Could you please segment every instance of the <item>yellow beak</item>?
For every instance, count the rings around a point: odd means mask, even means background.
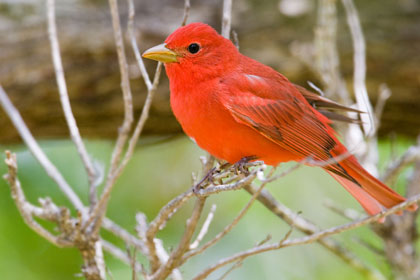
[[[142,55],[145,59],[146,58],[158,61],[165,63],[177,62],[177,59],[178,55],[174,52],[166,47],[166,44],[160,44],[145,51]]]

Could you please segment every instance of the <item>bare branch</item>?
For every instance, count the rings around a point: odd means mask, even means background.
[[[152,83],[149,76],[144,64],[143,60],[138,47],[134,30],[134,22],[135,10],[133,2],[133,0],[128,0],[128,6],[129,10],[128,13],[129,15],[127,27],[130,40],[131,44],[133,50],[141,73],[144,81],[149,92],[152,88]]]
[[[153,82],[148,92],[143,109],[134,131],[129,141],[128,147],[120,164],[114,168],[117,168],[110,171],[103,193],[97,205],[92,211],[90,221],[96,218],[95,224],[93,228],[94,232],[100,229],[101,220],[105,214],[105,209],[110,196],[111,191],[117,179],[122,173],[125,167],[131,158],[138,140],[143,129],[146,121],[149,117],[149,113],[153,98],[157,88],[162,68],[162,63],[158,62]],[[131,40],[134,52],[140,56],[133,32],[131,32]],[[147,87],[149,88],[148,83],[150,83],[146,70],[144,68],[143,76]],[[132,17],[134,17],[134,11],[133,4],[129,3],[130,10],[129,12]],[[143,63],[141,59],[137,59],[141,72],[144,67]]]
[[[186,254],[183,258],[183,262],[192,257],[203,252],[207,249],[215,244],[231,231],[244,216],[250,208],[263,189],[267,183],[268,182],[263,182],[261,185],[248,202],[240,212],[230,224],[225,227],[223,231],[218,234],[211,240],[206,243],[200,248],[193,250]],[[269,173],[268,177],[272,176],[273,172],[274,172],[275,168],[272,168]]]
[[[57,34],[57,30],[55,16],[55,0],[47,0],[48,31],[54,68],[62,107],[72,140],[75,145],[84,165],[88,175],[90,188],[90,200],[92,204],[96,203],[96,174],[95,170],[82,139],[75,119],[71,109],[65,77],[60,53],[60,49]]]
[[[5,162],[8,167],[8,174],[3,177],[8,181],[10,186],[12,198],[13,198],[18,209],[25,222],[31,229],[51,243],[58,247],[67,247],[72,246],[72,243],[55,236],[45,229],[38,223],[33,219],[33,215],[39,216],[43,215],[43,210],[39,208],[34,206],[27,201],[21,186],[20,182],[17,178],[17,167],[16,154],[12,154],[10,151],[6,151],[6,158]]]
[[[213,219],[215,211],[216,211],[216,204],[213,204],[205,221],[197,237],[193,243],[192,242],[189,248],[190,250],[195,249],[199,246],[200,242],[202,241],[204,237],[207,233],[210,225]]]
[[[314,234],[314,233],[320,231],[316,225],[294,212],[290,209],[276,200],[267,190],[263,190],[258,197],[258,200],[273,213],[290,225],[302,232],[308,235]],[[373,279],[385,279],[378,271],[371,268],[366,265],[356,257],[356,256],[346,249],[336,241],[328,238],[324,238],[316,241],[344,261],[363,274]],[[243,188],[251,194],[254,194],[257,190],[255,186],[250,185]]]
[[[400,204],[378,214],[370,217],[339,226],[316,232],[316,233],[303,237],[285,240],[285,241],[272,244],[268,244],[255,247],[246,251],[238,253],[230,257],[221,260],[206,269],[193,278],[194,280],[203,279],[211,273],[219,268],[236,261],[241,260],[247,257],[261,253],[286,247],[287,247],[312,243],[321,239],[363,226],[363,225],[370,224],[377,222],[383,218],[410,207],[414,204],[420,202],[420,194],[411,198]]]
[[[154,241],[155,242],[156,250],[158,256],[162,264],[168,261],[169,257],[168,253],[164,249],[162,240],[156,238]],[[182,280],[182,276],[180,271],[179,270],[179,269],[174,268],[171,274],[172,274],[172,279],[175,280]]]
[[[140,240],[134,236],[132,235],[126,230],[108,218],[105,217],[102,223],[102,227],[112,233],[116,236],[122,240],[127,244],[132,246],[139,250],[142,254],[147,255],[148,253],[147,247],[145,245],[142,240]]]
[[[189,16],[190,6],[191,8],[190,4],[190,0],[184,0],[184,12],[183,19],[181,25],[181,26],[185,26],[187,22]]]
[[[365,42],[357,11],[352,0],[341,0],[345,9],[348,23],[352,37],[354,52],[354,91],[359,110],[363,111],[368,114],[361,114],[362,123],[366,135],[371,135],[375,130],[375,123],[372,106],[369,99],[365,83],[366,69],[366,65]]]
[[[222,30],[221,35],[226,38],[229,39],[230,35],[231,26],[232,0],[224,0],[223,3],[223,11],[222,26]]]
[[[121,261],[125,263],[130,265],[131,264],[131,260],[127,253],[126,253],[111,243],[103,239],[101,239],[101,244],[102,242],[103,249]],[[135,268],[137,272],[141,272],[145,280],[148,279],[145,274],[139,263],[136,263]]]
[[[39,145],[34,138],[26,125],[23,120],[18,110],[14,106],[11,102],[6,93],[0,85],[0,103],[8,116],[10,118],[21,137],[31,152],[41,165],[47,173],[57,184],[61,190],[73,205],[76,209],[82,213],[85,213],[86,211],[83,204],[80,199],[55,166],[51,162],[42,150]]]
[[[167,262],[163,265],[152,275],[152,279],[165,279],[171,273],[174,268],[178,267],[182,260],[183,255],[189,248],[190,242],[193,234],[197,225],[197,223],[201,215],[206,200],[205,196],[204,198],[197,198],[195,204],[191,217],[187,221],[186,228],[182,237],[176,248],[172,253],[169,258]]]
[[[111,189],[114,185],[115,177],[115,171],[118,167],[118,164],[130,131],[133,120],[133,114],[132,95],[130,85],[127,62],[125,53],[123,40],[117,1],[115,0],[109,0],[110,10],[111,12],[114,35],[121,76],[121,85],[124,103],[124,120],[122,125],[119,130],[118,136],[114,150],[112,154],[109,173],[108,174],[105,187],[100,199],[102,208],[100,207],[94,207],[104,212],[105,210],[103,206],[108,201]],[[92,212],[97,212],[93,210]]]
[[[343,208],[338,205],[332,201],[330,200],[326,200],[325,202],[324,200],[324,205],[335,213],[351,221],[359,219],[363,217],[364,215],[353,209],[349,208]]]
[[[392,93],[389,87],[384,83],[379,86],[379,94],[375,107],[374,113],[376,121],[377,125],[378,124],[376,129],[378,129],[379,125],[380,125],[380,121],[383,111],[385,104],[390,97],[391,97]]]
[[[386,171],[382,177],[382,181],[386,183],[393,182],[398,174],[408,165],[412,164],[420,159],[420,144],[416,145],[418,146],[411,146],[399,159],[388,166],[387,170]]]

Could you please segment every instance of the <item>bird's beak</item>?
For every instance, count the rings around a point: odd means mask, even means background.
[[[158,61],[165,63],[177,62],[178,60],[177,59],[178,55],[174,52],[166,47],[166,44],[160,44],[145,51],[142,55],[145,59],[146,58]]]

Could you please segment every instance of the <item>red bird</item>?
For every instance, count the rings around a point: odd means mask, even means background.
[[[252,156],[270,165],[276,165],[282,162],[302,160],[309,157],[318,161],[327,161],[332,163],[322,167],[343,186],[362,206],[368,214],[372,215],[403,202],[404,198],[371,175],[359,164],[354,156],[349,156],[340,161],[334,161],[335,157],[348,153],[346,148],[337,139],[334,131],[330,126],[331,122],[324,114],[334,119],[339,119],[337,114],[326,111],[319,111],[311,105],[315,103],[327,108],[342,109],[346,108],[293,84],[285,77],[271,68],[241,54],[231,41],[221,36],[211,27],[202,23],[192,23],[176,30],[162,44],[145,51],[143,57],[163,62],[170,82],[171,106],[176,117],[187,135],[194,139],[199,146],[218,158],[234,163],[244,158]],[[413,205],[411,210],[415,210],[417,205]]]

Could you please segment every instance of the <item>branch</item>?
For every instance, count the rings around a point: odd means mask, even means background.
[[[314,234],[314,233],[320,231],[316,225],[294,212],[290,209],[276,200],[267,190],[263,190],[257,199],[268,209],[291,226],[308,235]],[[325,238],[317,241],[320,244],[333,253],[345,262],[363,274],[368,276],[372,279],[384,279],[384,277],[377,271],[367,266],[354,255],[354,254],[347,250],[335,240]],[[251,185],[245,187],[245,190],[252,194],[256,193],[257,188]]]
[[[221,267],[233,262],[247,258],[247,257],[265,252],[287,247],[312,243],[330,236],[334,235],[369,224],[376,222],[390,215],[405,209],[420,201],[420,194],[411,198],[400,204],[378,214],[370,217],[339,226],[316,232],[316,233],[303,237],[291,239],[283,240],[277,243],[258,246],[236,254],[230,257],[221,260],[206,269],[193,278],[194,280],[205,279],[208,275]]]
[[[189,250],[196,249],[207,233],[210,225],[214,217],[214,214],[216,210],[216,204],[213,204],[205,221],[203,224],[201,229],[194,242],[191,243],[189,247]]]
[[[362,124],[366,135],[372,135],[373,132],[376,131],[372,106],[369,100],[365,82],[366,70],[366,57],[365,53],[366,51],[365,42],[357,11],[352,0],[341,0],[345,9],[347,18],[347,22],[350,29],[354,52],[354,79],[353,81],[354,91],[359,110],[366,112],[368,114],[361,114]]]
[[[396,161],[389,165],[386,171],[382,177],[383,178],[381,178],[383,182],[388,183],[393,182],[398,174],[407,166],[419,160],[420,160],[420,144],[419,144],[415,146],[412,146]]]
[[[181,26],[185,26],[187,22],[189,16],[190,6],[190,0],[185,0],[184,3],[184,12],[183,19],[181,25]]]
[[[124,107],[124,118],[122,126],[120,127],[117,139],[111,158],[110,168],[103,192],[98,202],[92,210],[91,215],[85,226],[90,226],[91,222],[95,219],[97,220],[95,224],[92,228],[92,232],[96,232],[99,228],[98,224],[100,224],[106,210],[106,206],[112,189],[118,176],[115,173],[118,168],[118,164],[129,134],[133,120],[133,114],[132,95],[130,85],[127,62],[124,47],[120,22],[117,0],[109,0],[111,14],[114,33],[114,37],[118,58],[121,77],[121,86],[123,95]]]
[[[58,170],[52,163],[45,154],[42,150],[39,145],[34,138],[26,125],[23,120],[18,110],[14,106],[11,102],[6,93],[0,85],[0,103],[6,113],[13,123],[15,127],[18,131],[21,137],[31,152],[41,165],[47,173],[49,177],[53,179],[57,184],[61,190],[77,210],[82,213],[82,214],[86,212],[83,204],[80,199]]]
[[[6,151],[6,158],[5,162],[8,167],[8,174],[4,175],[4,179],[6,179],[10,185],[11,193],[13,199],[19,211],[25,222],[31,229],[51,243],[58,247],[69,247],[73,245],[72,243],[62,239],[52,234],[33,219],[33,215],[39,216],[43,215],[43,209],[34,206],[27,201],[21,186],[20,182],[17,178],[17,165],[16,154],[12,154],[10,151]]]
[[[165,279],[171,273],[174,268],[178,267],[182,260],[183,255],[189,248],[190,242],[193,234],[197,225],[197,223],[201,215],[206,200],[205,196],[204,198],[197,197],[194,208],[191,217],[187,221],[186,228],[182,237],[176,249],[172,253],[169,258],[167,262],[163,265],[152,275],[151,279]]]
[[[223,9],[222,28],[221,35],[229,40],[231,27],[231,22],[232,4],[232,0],[224,0],[223,3]]]
[[[60,52],[59,44],[57,36],[57,32],[55,14],[55,0],[47,0],[48,31],[54,68],[62,107],[72,140],[75,145],[84,165],[88,175],[90,188],[90,199],[91,203],[96,203],[96,183],[97,185],[94,166],[91,161],[80,135],[78,127],[71,108],[64,73]]]

